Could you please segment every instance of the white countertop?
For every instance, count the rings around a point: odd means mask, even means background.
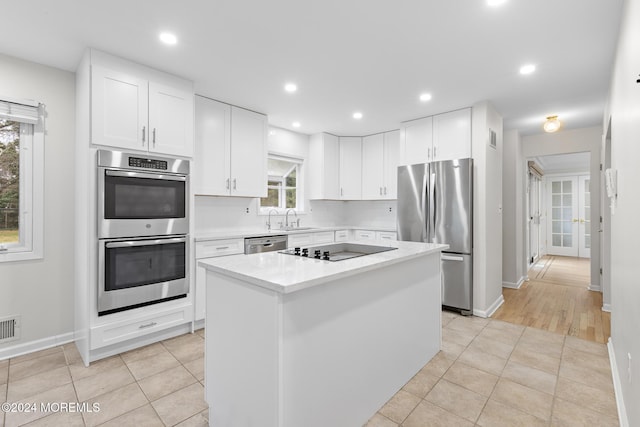
[[[449,245],[412,242],[388,241],[367,241],[366,244],[371,245],[394,247],[399,249],[334,262],[320,260],[313,258],[307,258],[272,252],[247,255],[236,255],[206,259],[198,262],[198,265],[208,270],[239,279],[248,283],[282,293],[289,293],[332,281],[337,279],[372,270],[418,257],[438,253],[448,248]],[[362,241],[352,243],[363,244]]]
[[[352,229],[392,232],[396,232],[395,228],[376,227],[376,226],[371,227],[339,226],[319,226],[305,229],[304,227],[301,229],[283,230],[275,228],[268,232],[265,228],[237,229],[226,229],[211,231],[199,232],[195,233],[195,242],[223,239],[242,238],[263,236],[284,235],[292,234],[311,233],[327,231],[346,230],[354,230]]]

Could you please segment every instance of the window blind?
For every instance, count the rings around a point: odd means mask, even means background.
[[[13,102],[1,99],[0,100],[0,119],[4,119],[31,124],[37,124],[39,119],[39,105],[36,103],[23,103]]]

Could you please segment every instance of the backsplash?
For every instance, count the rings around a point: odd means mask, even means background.
[[[351,226],[396,229],[396,201],[347,201],[325,200],[313,200],[308,202],[310,207],[306,212],[298,216],[301,226]],[[209,232],[224,229],[266,229],[267,215],[258,215],[259,209],[259,199],[252,198],[195,196],[195,233]],[[277,229],[279,221],[284,221],[284,215],[272,215],[272,227]]]

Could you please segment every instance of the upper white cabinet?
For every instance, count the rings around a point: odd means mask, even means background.
[[[195,152],[193,178],[194,194],[203,195],[254,197],[265,197],[267,193],[267,116],[200,96],[196,96],[195,107]]]
[[[389,132],[364,137],[362,143],[362,199],[375,200],[396,199],[397,167],[399,163],[400,131],[391,131]]]
[[[193,156],[193,87],[191,82],[118,58],[96,51],[91,51],[91,121],[91,143],[101,145],[125,149],[189,157]]]
[[[461,158],[467,158],[471,157],[471,109],[467,108],[433,116],[433,160],[451,160]]]
[[[362,137],[339,137],[340,154],[339,158],[340,170],[340,199],[347,200],[360,200],[362,197]]]
[[[339,137],[325,133],[313,134],[310,139],[308,165],[310,189],[309,199],[340,199],[340,156]]]
[[[401,148],[401,164],[412,164],[471,157],[471,109],[467,108],[433,116],[402,123],[400,132]]]
[[[431,161],[431,154],[433,143],[433,116],[402,123],[400,131],[402,157],[402,164],[408,165],[409,164],[426,163]]]

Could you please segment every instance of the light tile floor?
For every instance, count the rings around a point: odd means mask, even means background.
[[[506,426],[619,426],[607,348],[602,344],[496,320],[462,316],[443,311],[442,322],[442,350],[370,419],[365,427]]]
[[[606,345],[494,320],[472,317],[468,318],[445,312],[442,317],[443,329],[443,349],[370,419],[365,427],[498,426],[618,426],[617,415]],[[27,426],[206,426],[208,421],[208,410],[203,398],[204,350],[203,329],[193,334],[188,334],[95,362],[88,368],[84,367],[73,344],[66,345],[0,362],[0,402],[37,404],[37,411],[0,413],[0,427]],[[38,405],[42,403],[76,402],[99,405],[100,412],[75,412],[61,410],[43,413]]]

